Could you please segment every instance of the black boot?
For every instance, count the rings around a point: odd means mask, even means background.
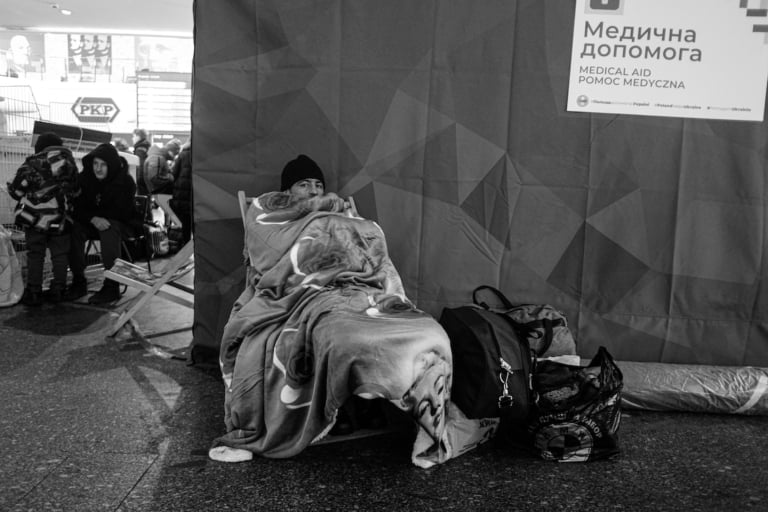
[[[75,277],[70,286],[66,290],[64,294],[64,300],[70,301],[74,301],[84,296],[88,293],[87,282],[84,276],[80,277]]]
[[[355,429],[348,410],[348,404],[346,404],[338,409],[336,420],[336,422],[328,434],[333,436],[338,435],[347,435],[352,433]]]
[[[56,304],[62,302],[64,299],[64,292],[62,288],[52,287],[42,292],[43,299],[47,302]]]
[[[120,297],[119,287],[119,283],[109,279],[105,279],[101,289],[89,298],[88,303],[91,304],[105,304],[117,301]]]
[[[21,299],[21,303],[26,306],[31,307],[40,307],[43,302],[42,290],[34,290],[30,288],[25,288]]]

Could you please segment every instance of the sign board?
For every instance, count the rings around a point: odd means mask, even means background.
[[[139,72],[137,76],[137,107],[138,121],[137,125],[155,134],[163,132],[170,133],[191,133],[191,74],[187,73],[155,72]]]
[[[768,7],[760,0],[576,0],[567,111],[755,121],[763,121],[768,80]]]
[[[62,137],[63,145],[69,149],[78,156],[89,152],[102,143],[109,143],[112,137],[111,133],[83,128],[76,126],[40,121],[34,121],[33,134],[31,141],[31,146],[34,147],[38,137],[41,133],[52,132]]]
[[[120,111],[116,103],[112,98],[104,97],[78,97],[71,109],[79,121],[86,123],[109,123],[113,121]]]

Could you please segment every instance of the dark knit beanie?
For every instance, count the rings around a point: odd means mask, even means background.
[[[291,188],[292,185],[304,179],[317,179],[325,186],[324,176],[322,171],[315,161],[305,155],[301,154],[296,158],[288,162],[283,169],[281,177],[281,191],[285,191]]]
[[[35,143],[34,148],[35,153],[38,153],[44,150],[50,146],[62,146],[63,142],[60,136],[52,132],[46,132],[39,135]]]

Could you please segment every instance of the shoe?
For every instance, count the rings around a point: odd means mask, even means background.
[[[335,424],[330,431],[329,435],[335,436],[340,435],[347,435],[352,433],[355,429],[348,414],[346,410],[343,407],[338,410]]]
[[[102,288],[88,299],[88,303],[94,305],[105,304],[117,301],[120,297],[119,286],[117,282],[109,280],[105,280]]]
[[[64,294],[61,288],[50,288],[42,292],[42,297],[46,302],[53,303],[61,303],[64,299]]]
[[[72,283],[66,290],[64,294],[64,300],[69,301],[74,301],[88,294],[87,283],[85,279],[81,280],[83,281],[75,279]]]
[[[42,305],[43,301],[42,293],[39,291],[32,290],[26,287],[21,298],[21,303],[26,306],[31,307],[39,307]]]
[[[360,423],[363,427],[376,430],[384,428],[387,424],[386,416],[381,399],[372,399],[370,400],[363,400],[364,404],[360,408]]]

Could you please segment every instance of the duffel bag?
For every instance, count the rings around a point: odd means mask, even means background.
[[[544,357],[568,355],[576,355],[576,343],[568,325],[566,317],[562,312],[547,304],[527,304],[513,305],[509,299],[499,290],[487,285],[482,285],[473,290],[473,302],[487,310],[503,315],[512,322],[519,337],[526,338],[531,349],[536,353],[537,357]],[[492,295],[493,300],[489,300],[488,294]]]
[[[499,417],[508,422],[527,422],[533,403],[531,373],[535,358],[526,340],[518,337],[511,323],[500,315],[474,305],[452,308],[443,308],[439,321],[450,338],[454,366],[451,399],[468,418],[494,418]]]

